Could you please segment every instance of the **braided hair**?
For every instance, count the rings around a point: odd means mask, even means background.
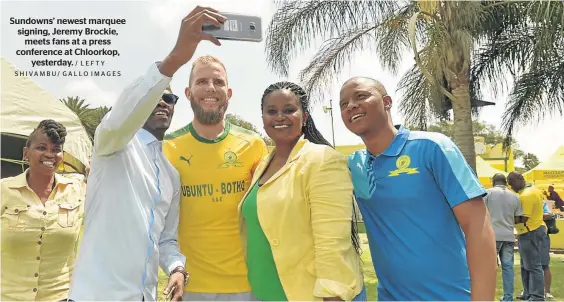
[[[327,145],[328,146],[334,148],[322,135],[315,125],[309,110],[309,99],[308,95],[304,89],[298,85],[294,83],[286,81],[283,81],[272,84],[265,90],[261,99],[261,111],[263,111],[264,103],[267,96],[272,93],[279,90],[288,90],[295,94],[299,101],[303,112],[308,114],[305,124],[301,129],[305,139],[315,144]],[[358,217],[355,204],[353,199],[353,214],[351,226],[351,237],[353,246],[358,254],[361,254],[360,240],[358,234],[357,225]]]
[[[67,133],[66,128],[61,124],[51,119],[47,119],[40,122],[39,124],[32,132],[29,136],[26,142],[26,147],[30,147],[31,143],[38,135],[40,130],[50,139],[53,144],[64,145]]]

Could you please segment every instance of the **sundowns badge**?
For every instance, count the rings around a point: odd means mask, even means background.
[[[229,150],[224,153],[224,158],[225,162],[219,165],[220,168],[237,167],[242,167],[243,165],[238,159],[236,153]]]
[[[388,177],[393,177],[398,176],[403,173],[410,174],[415,174],[419,173],[418,168],[409,168],[411,161],[410,157],[407,155],[401,155],[396,161],[396,165],[397,169],[395,170],[390,171]]]

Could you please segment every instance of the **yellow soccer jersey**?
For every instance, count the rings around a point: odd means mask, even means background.
[[[239,234],[237,206],[250,186],[253,171],[268,152],[265,144],[258,134],[226,122],[225,131],[216,140],[209,140],[199,136],[191,124],[166,136],[163,149],[166,156],[179,172],[181,181],[180,215],[178,230],[178,238],[181,251],[186,257],[186,269],[191,275],[185,291],[190,292],[215,293],[237,293],[251,291],[247,278],[247,272]]]
[[[534,186],[529,184],[518,192],[523,212],[523,216],[528,217],[526,224],[522,223],[516,224],[516,229],[519,235],[535,230],[544,225],[543,216],[543,196],[541,191]]]

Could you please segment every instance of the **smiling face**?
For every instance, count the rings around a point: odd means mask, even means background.
[[[175,104],[170,104],[166,102],[161,97],[161,99],[145,123],[143,128],[150,132],[154,134],[162,132],[164,136],[164,134],[169,127],[174,113]],[[170,91],[165,91],[164,94],[170,94]]]
[[[49,176],[54,174],[58,165],[62,162],[64,154],[63,153],[63,145],[53,143],[51,139],[43,132],[40,128],[30,141],[29,146],[25,147],[23,151],[23,156],[29,163],[31,173],[37,173]]]
[[[205,125],[214,125],[222,122],[230,99],[233,91],[227,86],[227,75],[225,70],[221,64],[213,62],[196,64],[192,70],[190,86],[185,91],[187,97],[190,101],[196,119],[201,123]]]
[[[298,98],[294,93],[287,89],[280,89],[272,92],[266,96],[264,100],[262,116],[264,128],[268,136],[278,145],[282,143],[295,143],[302,134],[302,128],[309,115],[303,111],[301,104]]]
[[[386,95],[385,91],[378,82],[369,79],[361,78],[355,78],[346,82],[341,89],[339,106],[340,106],[342,120],[347,128],[358,136],[365,137],[373,132],[376,132],[390,123],[388,112],[390,110],[392,101],[390,97]]]

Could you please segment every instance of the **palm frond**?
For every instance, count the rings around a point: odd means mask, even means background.
[[[476,50],[473,55],[473,67],[471,77],[479,88],[483,85],[491,85],[494,96],[497,96],[505,92],[508,86],[508,79],[505,74],[509,73],[514,77],[526,70],[534,55],[530,50],[534,47],[535,41],[535,35],[531,32],[523,32],[520,34],[508,33],[504,33],[498,36],[493,40],[489,41],[486,45]]]
[[[326,86],[330,84],[343,66],[350,58],[352,53],[361,49],[365,46],[367,41],[374,41],[374,36],[373,32],[378,26],[378,24],[367,24],[359,28],[356,28],[347,32],[336,38],[329,39],[323,44],[309,64],[299,74],[299,78],[307,92],[308,90],[312,103],[322,99],[326,91]]]
[[[317,0],[313,1],[284,1],[275,13],[268,27],[269,34],[266,40],[266,48],[267,60],[273,71],[283,76],[288,76],[289,63],[297,50],[303,50],[311,45],[315,38],[324,38],[333,37],[342,32],[359,27],[367,23],[377,23],[398,8],[398,4],[394,1],[326,1]]]
[[[538,69],[528,72],[522,75],[515,84],[506,107],[506,110],[502,117],[502,128],[505,132],[509,140],[517,128],[524,125],[532,122],[541,120],[548,114],[558,114],[563,115],[564,111],[564,57],[560,56],[553,59],[552,63],[540,65]]]
[[[415,66],[402,76],[398,84],[397,91],[402,91],[402,97],[399,101],[399,108],[401,116],[404,118],[405,123],[416,127],[417,129],[426,130],[430,124],[430,120],[435,114],[429,113],[430,109],[428,105],[430,90],[432,87],[423,74],[416,66]]]

